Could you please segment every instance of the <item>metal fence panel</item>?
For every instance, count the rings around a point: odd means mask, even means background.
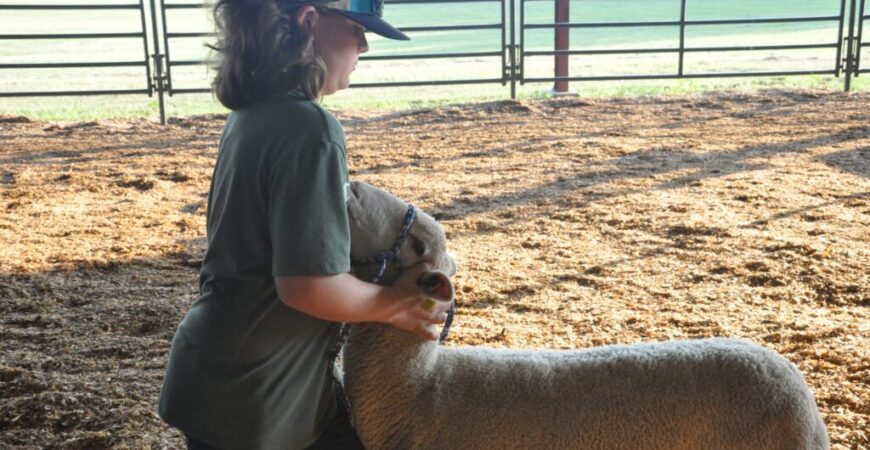
[[[146,30],[145,0],[138,0],[137,4],[130,3],[108,4],[0,4],[0,12],[9,11],[139,11],[139,29],[131,32],[71,33],[24,33],[0,34],[0,41],[43,41],[52,42],[60,40],[78,39],[92,41],[92,46],[107,39],[138,39],[142,41],[142,59],[131,59],[100,61],[44,62],[6,63],[0,64],[0,70],[41,69],[57,69],[86,68],[93,69],[96,74],[100,68],[141,67],[144,71],[144,87],[135,89],[105,89],[34,91],[1,91],[0,97],[78,96],[93,95],[112,95],[141,94],[153,95],[154,89],[151,83],[151,68],[149,60]]]
[[[500,43],[486,50],[473,52],[408,53],[387,55],[364,55],[360,57],[360,61],[386,61],[440,59],[494,58],[498,58],[500,66],[493,66],[493,73],[499,75],[486,78],[470,78],[434,79],[411,81],[354,83],[350,87],[376,87],[475,84],[497,83],[505,85],[510,81],[509,73],[504,68],[508,66],[507,55],[505,50],[509,23],[507,17],[506,2],[511,0],[386,0],[384,5],[448,5],[454,8],[461,8],[469,3],[497,5],[490,10],[491,18],[485,23],[478,23],[462,25],[416,26],[399,26],[400,30],[412,36],[417,33],[455,31],[473,31],[490,30],[499,32]]]
[[[412,36],[419,33],[494,31],[499,34],[499,43],[489,48],[478,51],[440,52],[428,52],[362,55],[360,61],[378,62],[391,61],[419,61],[452,59],[461,60],[484,58],[497,59],[499,66],[493,65],[493,77],[483,77],[465,78],[457,77],[441,79],[381,81],[352,83],[351,88],[369,88],[498,83],[504,85],[516,82],[509,69],[513,64],[507,41],[507,35],[510,23],[507,17],[507,5],[510,0],[386,0],[387,5],[444,5],[453,8],[461,8],[471,3],[492,5],[488,21],[469,24],[455,25],[398,26],[401,31]],[[162,56],[164,72],[158,72],[158,76],[163,75],[164,81],[163,90],[170,96],[178,94],[207,93],[212,90],[206,85],[180,86],[177,76],[179,67],[204,66],[209,63],[206,58],[189,58],[181,59],[174,56],[178,48],[193,39],[214,38],[214,33],[190,30],[175,26],[177,15],[180,11],[206,10],[212,6],[206,2],[175,2],[163,0],[152,0],[159,3],[159,14],[162,25],[160,34],[163,38],[163,51]]]
[[[846,91],[851,88],[851,78],[870,71],[870,67],[862,68],[860,59],[870,46],[863,38],[864,26],[870,18],[866,0],[839,0],[839,11],[817,15],[794,15],[790,17],[722,18],[693,17],[686,11],[690,0],[674,0],[674,14],[670,16],[656,13],[658,20],[584,21],[557,20],[529,21],[528,8],[531,3],[551,4],[570,0],[385,0],[390,5],[412,7],[419,5],[450,8],[444,12],[461,11],[471,4],[484,5],[488,15],[482,20],[479,16],[471,23],[454,23],[439,26],[422,15],[421,23],[398,27],[407,34],[419,34],[424,42],[430,33],[461,33],[494,32],[499,34],[493,43],[470,42],[463,51],[423,51],[364,54],[359,59],[375,64],[390,61],[413,62],[454,60],[465,61],[493,59],[493,77],[484,76],[364,81],[350,85],[355,88],[499,83],[504,86],[510,84],[510,97],[515,98],[516,84],[548,82],[673,79],[809,75],[844,76]],[[99,61],[30,61],[0,62],[0,70],[87,69],[97,74],[103,69],[126,67],[144,68],[145,82],[142,88],[124,89],[109,86],[105,89],[0,91],[0,97],[16,97],[137,94],[158,95],[161,119],[165,124],[165,95],[211,92],[206,83],[184,86],[178,71],[185,67],[204,67],[207,59],[178,57],[180,51],[193,40],[214,37],[213,32],[184,29],[189,23],[174,15],[184,11],[200,10],[204,13],[211,5],[206,2],[186,2],[182,0],[132,0],[138,3],[96,4],[0,4],[0,11],[78,11],[101,10],[138,11],[138,28],[113,32],[49,33],[0,33],[0,42],[29,41],[87,40],[92,47],[107,39],[142,40],[142,58],[129,57]],[[692,30],[705,27],[776,26],[814,23],[831,24],[836,30],[836,39],[830,42],[824,39],[802,43],[743,43],[728,45],[691,45],[689,35]],[[577,75],[529,76],[529,59],[539,57],[567,58],[580,55],[585,60],[600,57],[627,57],[637,55],[663,55],[675,67],[673,71],[595,75],[585,73]],[[816,51],[834,60],[833,66],[798,70],[772,67],[766,70],[709,72],[694,70],[689,60],[697,55],[758,52],[793,52]],[[599,35],[636,33],[650,28],[671,28],[675,30],[674,45],[648,45],[640,39],[622,39],[637,44],[627,48],[576,47],[528,49],[528,34],[540,30],[564,31],[579,30],[595,30]],[[421,65],[413,67],[428,76],[432,71]],[[463,15],[445,14],[452,20]]]
[[[519,71],[521,83],[571,81],[600,81],[707,78],[728,77],[755,77],[801,75],[822,75],[839,76],[841,70],[846,70],[848,90],[848,78],[855,73],[855,58],[847,55],[853,55],[854,35],[854,24],[845,24],[845,17],[851,17],[845,9],[847,3],[854,9],[859,0],[841,0],[839,15],[749,18],[698,19],[687,18],[686,10],[687,0],[679,0],[679,15],[671,20],[594,22],[596,21],[530,23],[526,21],[528,5],[534,3],[552,3],[554,0],[520,0],[520,18]],[[801,44],[760,45],[756,42],[749,45],[689,46],[686,42],[686,31],[696,27],[777,24],[803,24],[808,23],[827,23],[836,24],[839,35],[828,42]],[[539,56],[567,57],[574,55],[639,55],[643,54],[674,54],[676,70],[672,72],[594,76],[585,75],[538,77],[530,77],[527,70],[528,58]],[[593,29],[617,33],[621,30],[633,30],[652,27],[673,28],[679,31],[675,36],[676,46],[645,48],[639,47],[615,49],[609,48],[575,48],[531,51],[527,49],[528,30]],[[777,51],[794,51],[799,50],[830,50],[829,58],[835,61],[830,69],[740,71],[724,72],[691,72],[687,70],[686,56],[693,54],[710,54],[730,52]],[[844,67],[840,65],[841,55],[845,51],[851,66]],[[844,28],[848,30],[849,36],[845,41],[847,49],[842,45]],[[862,9],[866,0],[860,0]]]
[[[483,3],[496,5],[492,10],[492,17],[488,22],[459,25],[399,26],[400,30],[406,34],[447,32],[452,31],[479,31],[488,30],[497,31],[500,35],[500,44],[484,51],[410,53],[362,55],[359,61],[385,61],[482,58],[500,58],[500,67],[494,67],[494,73],[498,75],[488,78],[465,78],[414,80],[405,80],[355,83],[350,86],[355,88],[378,87],[496,83],[504,85],[510,81],[510,77],[502,69],[508,65],[505,49],[508,26],[506,15],[506,2],[511,0],[386,0],[387,5],[415,5],[432,4],[449,5],[456,8],[472,3]],[[197,39],[214,37],[213,33],[177,29],[171,26],[173,11],[205,9],[209,7],[209,3],[173,3],[162,0],[154,0],[159,1],[163,27],[162,31],[167,83],[167,91],[169,95],[189,93],[203,93],[211,91],[207,86],[179,87],[173,77],[173,68],[188,66],[198,66],[207,64],[207,59],[177,59],[172,57],[173,49],[183,40],[193,38]]]
[[[168,95],[195,93],[208,93],[211,89],[207,86],[187,87],[178,88],[172,75],[173,68],[189,66],[204,66],[208,63],[205,58],[190,60],[176,59],[172,57],[172,49],[176,47],[179,41],[183,42],[195,38],[209,38],[214,37],[214,33],[206,32],[176,31],[170,24],[170,19],[178,19],[172,16],[172,11],[186,11],[205,10],[211,7],[211,4],[202,2],[196,3],[168,3],[163,0],[153,0],[160,3],[160,16],[162,20],[162,31],[166,76],[166,91]]]
[[[870,42],[864,42],[863,35],[864,27],[870,20],[870,11],[866,6],[866,0],[861,0],[860,3],[859,13],[858,17],[860,17],[858,23],[856,43],[857,49],[855,57],[855,74],[856,78],[860,73],[866,73],[870,72],[870,68],[861,69],[861,63],[862,53],[866,50],[870,53]]]

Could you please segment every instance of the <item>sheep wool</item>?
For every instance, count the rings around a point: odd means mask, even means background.
[[[383,324],[354,325],[344,349],[344,384],[357,430],[365,447],[372,449],[771,449],[829,449],[828,435],[812,393],[797,368],[776,352],[747,341],[722,338],[607,346],[574,351],[489,349],[477,347],[447,348]],[[349,202],[353,240],[368,239],[366,243],[352,243],[352,257],[359,258],[367,254],[353,254],[353,248],[369,251],[390,247],[397,228],[407,207],[399,198],[364,183],[353,182],[354,199]],[[428,215],[420,214],[410,233],[426,241],[427,255],[400,251],[403,268],[425,257],[449,273],[455,269],[439,224]]]

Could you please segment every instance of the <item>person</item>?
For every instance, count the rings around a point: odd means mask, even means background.
[[[246,449],[363,448],[333,392],[329,371],[331,350],[338,337],[341,322],[383,322],[428,339],[437,339],[436,326],[446,320],[444,301],[426,311],[426,294],[417,283],[427,264],[410,267],[391,286],[380,286],[355,279],[350,273],[349,221],[346,206],[349,190],[344,131],[336,118],[318,104],[319,99],[348,87],[359,56],[367,51],[366,29],[391,39],[408,38],[381,18],[382,0],[307,1],[281,0],[217,0],[213,10],[219,38],[213,48],[218,56],[213,87],[217,98],[231,110],[223,130],[208,198],[207,221],[207,247],[200,274],[200,293],[174,334],[159,404],[160,418],[183,432],[189,449]]]

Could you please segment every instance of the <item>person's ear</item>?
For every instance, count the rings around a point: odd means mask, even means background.
[[[309,31],[313,30],[317,22],[319,16],[317,10],[313,5],[307,5],[300,8],[296,14],[296,18],[297,24]]]

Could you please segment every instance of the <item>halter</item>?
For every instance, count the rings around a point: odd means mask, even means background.
[[[355,265],[360,264],[366,264],[377,263],[379,267],[378,273],[371,282],[377,284],[380,282],[386,270],[388,264],[392,264],[401,269],[398,258],[399,252],[405,241],[412,225],[416,218],[416,209],[413,205],[409,205],[402,230],[390,249],[379,253],[370,257],[358,260],[352,260],[351,263]]]
[[[377,263],[379,268],[377,274],[371,282],[380,285],[389,263],[401,271],[401,266],[398,256],[401,248],[406,240],[411,227],[416,219],[417,212],[415,207],[409,204],[402,230],[390,249],[370,257],[351,261],[353,265]],[[333,377],[333,388],[338,399],[342,402],[352,426],[354,421],[351,413],[350,402],[343,387],[342,380],[334,369],[341,364],[341,351],[347,339],[351,325],[343,322],[340,330],[339,337],[329,355],[328,373]],[[439,343],[443,343],[448,336],[455,309],[455,303],[452,302],[447,314],[447,318],[439,338]]]

